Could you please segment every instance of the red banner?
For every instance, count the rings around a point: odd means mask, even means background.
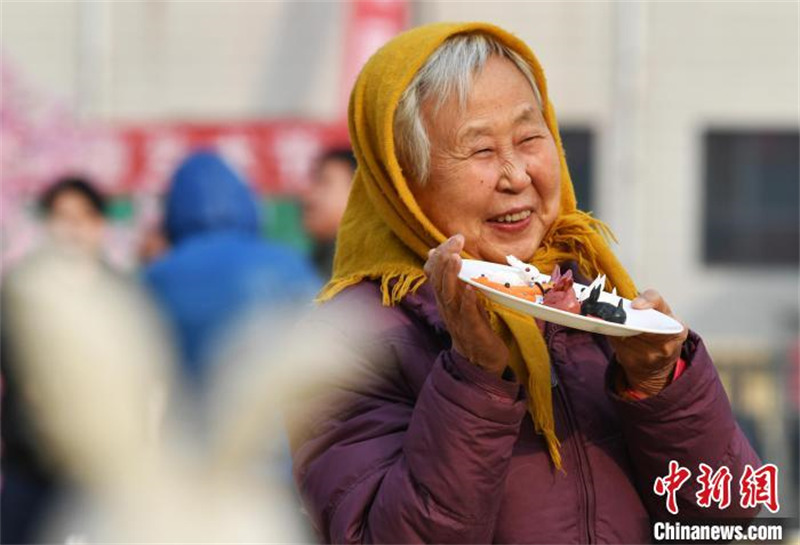
[[[346,128],[340,125],[325,125],[308,121],[277,121],[215,124],[170,124],[124,128],[119,130],[116,135],[125,148],[127,168],[120,179],[113,184],[117,192],[132,193],[143,191],[150,193],[162,193],[171,174],[180,162],[193,150],[205,148],[215,149],[250,182],[258,192],[269,194],[296,194],[306,186],[315,159],[329,147],[349,146]]]

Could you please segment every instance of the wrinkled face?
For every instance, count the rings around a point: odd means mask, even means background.
[[[105,222],[103,216],[99,214],[85,196],[75,191],[65,191],[54,199],[47,221],[48,229],[55,241],[68,247],[75,248],[91,254],[99,254],[102,248]]]
[[[332,159],[322,163],[316,171],[311,185],[302,197],[304,227],[311,236],[319,240],[331,240],[335,238],[339,223],[344,213],[347,204],[353,173],[351,166],[345,161]]]
[[[502,57],[492,56],[474,79],[465,109],[461,111],[456,97],[450,97],[435,114],[431,103],[423,104],[422,111],[431,146],[430,175],[426,185],[410,182],[412,191],[423,211],[446,237],[461,233],[466,239],[465,251],[478,259],[502,263],[509,254],[526,261],[530,259],[558,215],[560,200],[560,166],[556,145],[547,127],[530,84],[512,62]]]

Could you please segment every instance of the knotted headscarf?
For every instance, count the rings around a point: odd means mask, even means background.
[[[437,48],[452,35],[467,33],[485,33],[516,52],[529,64],[541,96],[544,118],[559,150],[561,174],[561,194],[560,213],[536,251],[531,263],[548,274],[555,264],[571,260],[576,262],[581,273],[590,278],[602,272],[620,295],[631,298],[636,294],[635,286],[608,246],[609,230],[600,221],[577,209],[575,195],[566,162],[553,107],[549,99],[543,70],[530,49],[520,40],[500,28],[484,23],[438,23],[418,27],[399,35],[374,54],[361,71],[351,95],[349,107],[349,131],[358,164],[347,207],[339,229],[332,278],[319,295],[318,301],[326,301],[347,287],[369,279],[380,279],[384,305],[394,305],[421,286],[426,279],[423,268],[428,252],[447,238],[424,214],[413,197],[408,184],[417,182],[405,178],[397,157],[393,132],[394,115],[401,97],[417,72]],[[560,469],[561,461],[552,408],[549,354],[543,336],[532,318],[487,302],[492,326],[511,349],[510,365],[528,391],[529,409],[537,432],[543,435],[554,465]]]

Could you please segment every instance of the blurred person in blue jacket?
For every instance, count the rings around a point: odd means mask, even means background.
[[[215,152],[201,151],[188,156],[173,175],[165,206],[164,230],[171,249],[145,270],[145,280],[168,319],[174,326],[182,354],[182,363],[187,377],[196,385],[202,384],[217,349],[231,329],[253,312],[268,310],[274,313],[295,310],[310,304],[320,285],[320,280],[304,257],[290,249],[263,240],[259,235],[259,213],[255,197],[243,180]]]

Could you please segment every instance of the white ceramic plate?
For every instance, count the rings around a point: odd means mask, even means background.
[[[540,319],[576,329],[613,336],[633,336],[641,333],[676,334],[683,330],[683,326],[671,317],[652,309],[642,310],[632,309],[630,300],[623,298],[623,308],[627,314],[626,324],[619,324],[592,317],[571,313],[513,296],[481,284],[471,279],[484,274],[490,278],[501,278],[505,275],[515,274],[514,269],[506,265],[474,260],[462,260],[462,267],[458,277],[463,281],[481,290],[488,298],[497,303]],[[600,301],[617,305],[619,298],[607,292],[601,292]],[[576,282],[573,286],[577,295],[586,286]]]

